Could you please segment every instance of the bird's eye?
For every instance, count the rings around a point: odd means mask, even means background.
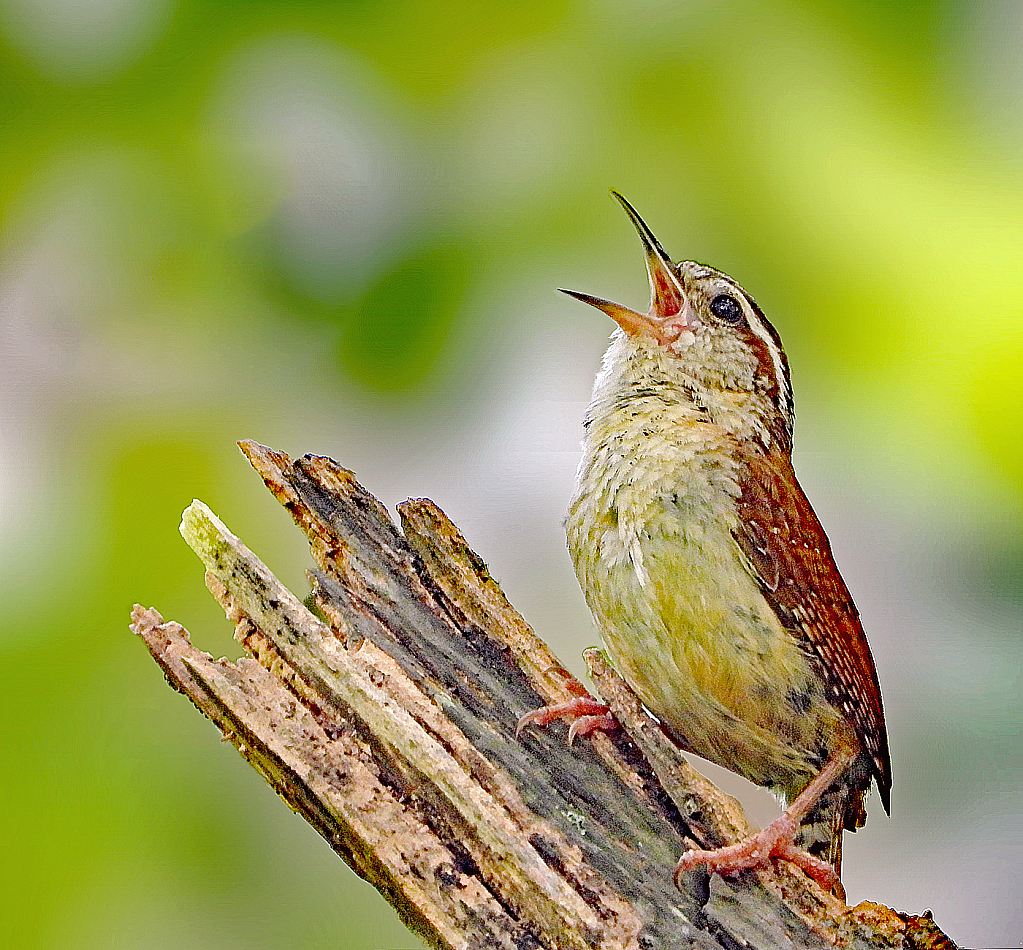
[[[710,301],[709,308],[714,316],[728,323],[737,324],[743,319],[743,309],[734,296],[727,294],[719,294]]]

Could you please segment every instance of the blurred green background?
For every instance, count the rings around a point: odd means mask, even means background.
[[[792,364],[799,413],[795,460],[866,622],[885,695],[894,766],[893,815],[887,820],[873,795],[869,825],[845,845],[848,895],[934,915],[962,945],[1021,947],[1023,523],[1023,7],[1015,1],[598,0],[456,4],[423,0],[209,3],[167,0],[6,0],[0,4],[0,569],[0,753],[4,773],[0,932],[12,948],[419,947],[375,892],[355,878],[164,679],[126,626],[135,600],[185,624],[203,649],[236,656],[229,626],[203,586],[200,564],[176,534],[181,509],[201,497],[295,589],[304,591],[305,544],[233,446],[238,437],[337,458],[387,503],[428,494],[454,518],[532,624],[579,672],[579,650],[597,640],[565,554],[560,522],[571,492],[582,414],[610,326],[598,313],[554,293],[564,285],[642,307],[648,293],[636,234],[606,191],[617,187],[636,205],[672,255],[710,262],[739,278],[781,330]],[[761,797],[741,792],[759,818],[770,814]]]

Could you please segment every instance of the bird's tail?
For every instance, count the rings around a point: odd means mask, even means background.
[[[857,761],[818,801],[801,827],[795,839],[796,845],[832,865],[839,876],[841,872],[842,836],[844,831],[855,831],[864,825],[866,820],[865,797],[870,784],[870,772]]]

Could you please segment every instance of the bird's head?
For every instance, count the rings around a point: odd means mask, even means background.
[[[603,311],[618,324],[635,356],[654,358],[669,382],[707,404],[739,404],[762,417],[765,428],[782,448],[791,447],[793,408],[788,363],[779,336],[750,295],[729,276],[710,267],[689,260],[674,264],[632,205],[618,193],[613,191],[638,231],[644,249],[651,290],[651,303],[645,314],[606,300],[574,291],[562,291]]]

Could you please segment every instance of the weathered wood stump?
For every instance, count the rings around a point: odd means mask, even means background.
[[[246,440],[240,448],[308,537],[317,569],[309,572],[315,613],[290,591],[199,501],[186,509],[180,531],[207,566],[206,583],[236,626],[236,637],[252,658],[216,660],[192,646],[187,632],[152,609],[134,608],[131,624],[169,678],[356,872],[382,891],[407,925],[431,945],[446,948],[654,948],[954,947],[927,916],[902,915],[872,902],[848,907],[787,866],[730,880],[698,872],[687,876],[679,890],[671,882],[676,859],[687,846],[733,842],[748,830],[741,808],[691,767],[597,650],[586,651],[591,678],[624,727],[616,736],[599,734],[568,747],[563,726],[515,734],[517,718],[537,706],[570,698],[582,689],[515,610],[449,519],[429,500],[410,500],[399,506],[400,531],[381,504],[331,459],[309,456],[297,460]]]

